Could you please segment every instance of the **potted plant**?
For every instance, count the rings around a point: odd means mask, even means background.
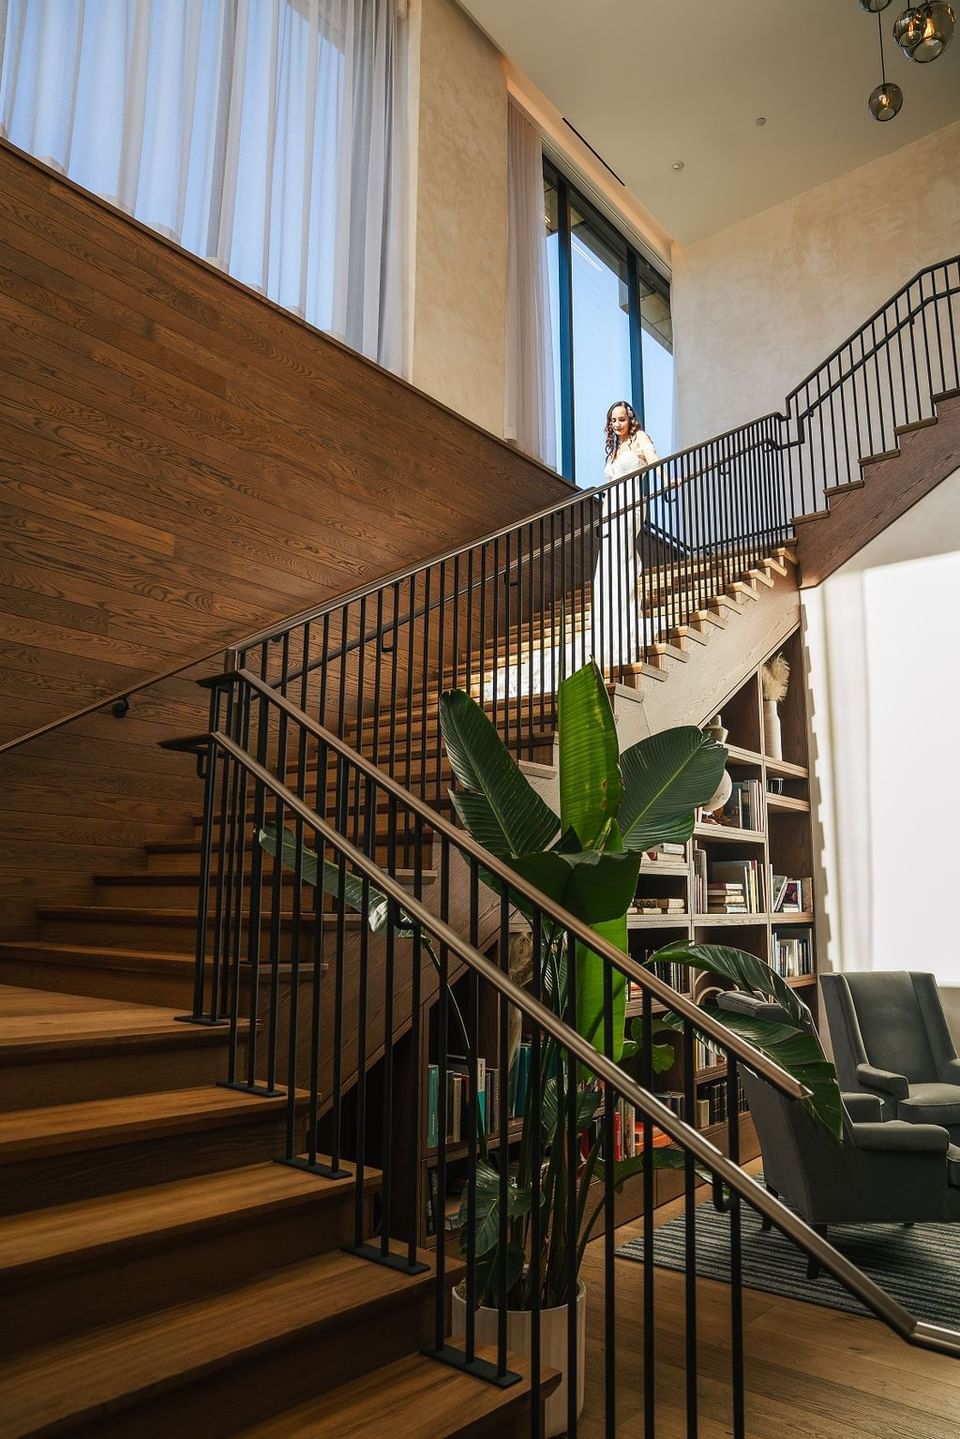
[[[557,816],[527,781],[480,706],[462,691],[446,692],[440,699],[441,732],[458,787],[450,794],[458,817],[474,838],[522,876],[620,950],[627,952],[627,911],[634,897],[643,852],[664,841],[686,842],[694,830],[695,810],[717,790],[728,752],[698,728],[680,727],[649,737],[620,754],[613,714],[600,670],[591,663],[560,683],[558,698],[560,812]],[[524,1114],[516,1170],[507,1180],[507,1263],[499,1253],[501,1178],[496,1159],[482,1151],[477,1163],[476,1218],[471,1244],[476,1259],[477,1339],[496,1341],[497,1307],[506,1299],[509,1347],[529,1353],[530,1310],[538,1288],[542,1358],[562,1373],[566,1363],[566,1324],[570,1297],[566,1210],[569,1177],[564,1140],[569,1084],[579,1086],[578,1122],[586,1130],[603,1099],[549,1039],[540,1048],[540,1108]],[[796,1022],[796,1030],[737,1019],[737,1029],[811,1088],[809,1105],[836,1137],[840,1132],[840,1101],[834,1073],[813,1035],[799,1033],[804,1017],[793,992],[760,958],[729,947],[673,944],[651,956],[704,969],[735,985],[776,998]],[[635,1058],[639,1040],[624,1033],[625,979],[618,971],[612,977],[614,1033],[604,1034],[605,960],[581,942],[576,950],[576,1013],[579,1032],[624,1065]],[[578,1163],[577,1273],[603,1201],[591,1204],[590,1185],[605,1174],[601,1137],[596,1139]],[[568,1004],[563,953],[567,932],[542,925],[543,1000],[563,1016]],[[540,1126],[540,1253],[533,1263],[531,1165],[535,1150],[536,1126]],[[567,1408],[564,1383],[547,1405],[547,1435],[564,1432]],[[640,1155],[614,1164],[614,1182],[619,1186],[644,1166]],[[672,1045],[654,1045],[653,1069],[667,1068],[674,1060]],[[678,1150],[656,1148],[654,1164],[678,1167],[684,1159]],[[462,1249],[468,1249],[466,1197],[460,1215]],[[466,1313],[462,1294],[454,1308],[454,1329]],[[555,1348],[546,1332],[556,1322],[561,1340]],[[505,1269],[508,1288],[501,1294],[500,1277]],[[578,1277],[578,1316],[584,1310]]]

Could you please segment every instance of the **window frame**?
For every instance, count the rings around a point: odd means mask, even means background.
[[[560,413],[560,471],[569,481],[576,482],[575,385],[573,346],[573,289],[571,209],[575,209],[613,252],[626,262],[631,386],[631,402],[643,427],[645,420],[642,343],[641,283],[664,299],[670,307],[671,284],[609,219],[603,214],[545,153],[543,159],[543,177],[556,191],[557,205],[560,392],[558,398]]]

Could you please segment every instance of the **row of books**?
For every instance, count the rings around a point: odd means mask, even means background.
[[[723,1078],[701,1086],[696,1102],[698,1127],[702,1128],[724,1122],[728,1117],[728,1103],[727,1084]],[[748,1107],[742,1085],[738,1085],[738,1113],[744,1113]]]
[[[634,902],[630,907],[629,913],[644,915],[679,914],[686,914],[686,901],[681,897],[661,897],[637,896]]]
[[[764,830],[764,813],[763,788],[758,778],[734,781],[730,797],[723,809],[721,822],[747,830],[760,831]]]
[[[688,992],[691,974],[690,967],[680,963],[664,961],[655,961],[650,967],[652,972],[659,978],[670,985],[679,992]],[[642,999],[643,991],[641,986],[628,979],[627,984],[627,1000]]]
[[[813,909],[813,891],[812,880],[808,878],[795,879],[772,873],[771,887],[772,899],[772,913],[811,913]]]
[[[756,858],[714,860],[708,861],[706,849],[698,847],[694,852],[697,913],[764,913],[762,861]]]
[[[805,937],[785,937],[777,936],[771,961],[772,968],[784,978],[798,977],[814,973],[813,959],[809,939]]]
[[[709,1125],[719,1123],[727,1118],[727,1088],[725,1079],[719,1079],[705,1084],[699,1089],[694,1103],[696,1123],[699,1128],[705,1128]],[[685,1096],[682,1091],[671,1090],[660,1093],[657,1097],[681,1118],[686,1118]],[[746,1112],[747,1104],[742,1085],[738,1085],[738,1112]]]

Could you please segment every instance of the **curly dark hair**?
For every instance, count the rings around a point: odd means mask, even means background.
[[[625,410],[630,423],[627,438],[631,437],[641,429],[638,417],[632,405],[627,400],[619,400],[611,404],[607,412],[605,423],[605,457],[610,458],[616,451],[618,447],[618,442],[611,423],[611,418],[614,410],[622,406]]]

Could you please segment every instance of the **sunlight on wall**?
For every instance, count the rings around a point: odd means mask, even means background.
[[[960,552],[867,570],[863,575],[870,736],[869,753],[873,882],[873,968],[932,968],[943,982],[960,983],[960,944],[957,937],[958,853],[960,846],[960,771],[956,758],[960,703],[960,680],[957,673],[956,595],[960,592]]]

